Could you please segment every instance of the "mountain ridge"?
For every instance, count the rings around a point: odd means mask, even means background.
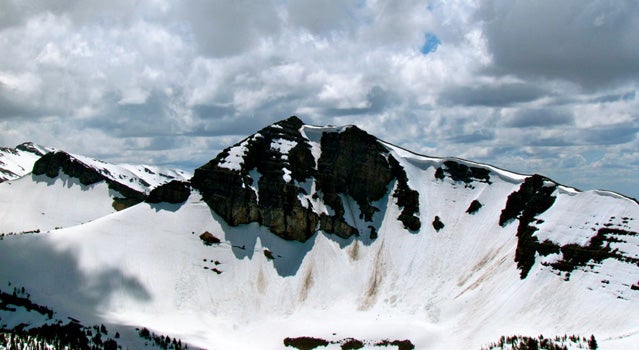
[[[355,127],[309,126],[290,118],[264,128],[220,153],[191,177],[153,187],[146,200],[121,211],[108,210],[101,217],[44,232],[5,237],[0,243],[0,286],[9,282],[27,287],[35,303],[55,309],[57,317],[71,317],[131,334],[131,325],[181,339],[192,348],[280,349],[284,339],[307,336],[325,339],[329,348],[338,348],[341,341],[353,337],[367,344],[383,343],[383,339],[408,339],[419,349],[479,348],[511,335],[558,337],[564,334],[595,335],[601,349],[627,348],[639,340],[638,316],[630,311],[639,304],[639,204],[614,193],[580,192],[539,175],[523,175],[466,160],[422,156],[380,140]],[[110,199],[105,180],[87,186],[61,170],[56,176],[32,175],[0,184],[0,193],[19,187],[21,194],[36,184],[33,177],[54,185],[57,195],[84,188],[58,201],[60,207],[68,206],[80,194],[104,193],[95,198],[84,197],[82,205]],[[420,226],[415,230],[400,219],[408,206],[407,216],[419,219]],[[15,326],[20,317],[0,309],[2,321]],[[345,226],[322,227],[321,215]],[[244,222],[227,220],[225,216],[255,219]],[[362,195],[357,186],[372,188],[370,195]],[[313,231],[285,232],[288,227],[307,229]],[[227,182],[211,190],[218,178]],[[301,220],[300,225],[286,226],[292,220]]]

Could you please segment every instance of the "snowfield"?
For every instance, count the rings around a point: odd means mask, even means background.
[[[319,231],[305,243],[284,240],[255,223],[231,227],[208,207],[197,190],[182,204],[144,203],[116,212],[111,206],[112,194],[104,182],[86,187],[63,175],[53,179],[27,176],[0,184],[0,232],[41,229],[40,233],[5,236],[0,243],[0,286],[11,284],[26,287],[33,302],[52,308],[60,318],[72,317],[88,324],[101,324],[133,334],[133,327],[145,327],[154,332],[178,338],[192,347],[211,349],[283,349],[285,337],[311,336],[333,341],[351,338],[375,342],[387,339],[409,339],[417,349],[480,349],[503,335],[548,336],[571,334],[587,337],[594,334],[601,349],[633,349],[639,342],[639,290],[630,287],[639,284],[639,266],[612,258],[587,264],[567,274],[550,266],[561,258],[561,254],[538,255],[527,277],[523,280],[514,258],[518,243],[516,219],[502,226],[498,221],[510,194],[518,190],[527,176],[472,162],[464,163],[491,171],[491,183],[475,181],[470,185],[449,178],[437,179],[436,170],[446,160],[417,155],[389,144],[384,144],[405,170],[410,188],[419,192],[419,217],[422,224],[419,232],[409,232],[397,218],[401,212],[390,194],[375,203],[381,210],[372,218],[379,227],[376,240],[363,236],[346,239]],[[560,185],[553,194],[556,198],[552,208],[537,216],[535,236],[541,241],[548,239],[561,246],[572,244],[587,245],[598,229],[607,228],[639,232],[639,204],[625,197],[599,192],[580,192]],[[639,237],[628,235],[610,245],[624,256],[639,258]],[[319,127],[306,127],[302,130],[317,161],[321,153]],[[341,197],[352,225],[361,225],[357,204],[347,195]],[[223,164],[234,170],[242,165],[242,152],[232,151]],[[208,246],[198,236],[207,231],[222,241]],[[2,324],[19,324],[17,314],[0,313]],[[309,196],[302,196],[319,212],[330,210]],[[283,141],[271,146],[286,154],[294,145]],[[466,213],[473,200],[483,204],[475,213]],[[437,215],[445,226],[437,232],[431,223]],[[134,349],[142,344],[130,339],[123,342]],[[339,343],[325,349],[340,349]],[[364,349],[379,349],[369,344]]]

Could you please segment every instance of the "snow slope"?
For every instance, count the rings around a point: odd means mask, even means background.
[[[33,165],[42,155],[54,150],[29,142],[25,142],[13,148],[4,147],[0,147],[0,182],[16,179],[30,172],[33,167]]]
[[[9,282],[27,287],[35,302],[91,324],[144,327],[206,349],[282,349],[285,337],[313,336],[335,341],[351,337],[375,342],[385,339],[410,339],[417,349],[479,349],[505,335],[595,335],[601,349],[631,349],[639,343],[639,286],[639,267],[634,260],[639,254],[639,205],[630,199],[607,192],[582,192],[544,180],[553,190],[554,202],[549,209],[535,216],[535,238],[554,242],[561,250],[543,256],[539,253],[525,279],[514,260],[519,243],[518,224],[523,214],[500,225],[500,218],[511,196],[530,177],[459,159],[424,157],[383,142],[407,174],[409,187],[419,192],[420,230],[411,232],[397,219],[401,212],[391,191],[374,205],[382,209],[372,217],[378,228],[376,240],[358,235],[345,239],[320,231],[305,242],[285,241],[256,223],[229,227],[203,200],[195,190],[184,204],[144,203],[88,221],[75,222],[47,233],[6,237],[0,243],[0,286]],[[613,254],[564,272],[552,265],[568,258],[569,247],[585,247],[602,232]],[[490,182],[475,181],[468,183],[436,175],[446,160],[490,170]],[[59,207],[69,206],[83,194],[105,191],[101,184],[87,191],[70,179],[55,179]],[[316,159],[321,155],[321,132],[340,132],[343,128],[306,127],[302,130]],[[360,225],[357,204],[347,195],[341,197],[352,225]],[[221,244],[205,245],[198,237],[206,230],[222,240]],[[226,162],[241,169],[243,152],[230,152],[234,159]],[[28,187],[33,180],[26,177],[9,185]],[[473,200],[483,204],[475,213],[467,212]],[[437,215],[445,226],[437,231],[431,223]],[[283,142],[271,146],[283,152],[293,147]],[[329,210],[318,200],[310,204],[319,211]],[[47,191],[46,183],[36,183],[40,191]],[[335,343],[326,349],[339,349]]]
[[[52,229],[77,225],[115,212],[114,199],[124,197],[118,191],[110,188],[107,179],[146,194],[156,187],[174,179],[185,179],[191,175],[181,170],[167,169],[142,165],[116,165],[82,156],[64,153],[89,169],[93,169],[104,176],[105,180],[85,186],[76,178],[69,176],[62,171],[56,176],[51,178],[44,174],[40,175],[31,174],[31,169],[18,178],[0,183],[0,234],[17,234],[35,231],[44,232]],[[12,154],[16,163],[33,168],[33,164],[42,156],[23,151]]]

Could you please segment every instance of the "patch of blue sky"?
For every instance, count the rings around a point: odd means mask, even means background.
[[[441,43],[441,42],[437,36],[431,33],[425,33],[425,41],[423,46],[421,47],[420,52],[425,55],[436,52],[436,51]]]

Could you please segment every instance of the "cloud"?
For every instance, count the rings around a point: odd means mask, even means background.
[[[595,145],[608,145],[625,144],[633,141],[637,139],[639,130],[639,125],[635,124],[629,124],[624,124],[596,127],[587,129],[583,131],[584,135],[584,140],[589,143]]]
[[[260,42],[279,33],[281,22],[274,1],[250,1],[246,0],[228,1],[216,1],[196,0],[187,2],[180,2],[182,11],[193,32],[199,50],[202,54],[213,57],[221,57],[243,53],[260,44]]]
[[[534,127],[545,127],[547,128],[559,126],[574,125],[574,116],[569,112],[556,109],[547,109],[523,109],[519,110],[511,116],[506,119],[503,125],[509,127],[523,128]]]
[[[531,2],[527,1],[497,0],[482,2],[478,17],[482,22],[485,36],[494,61],[494,68],[504,73],[530,78],[561,79],[572,81],[589,88],[598,88],[622,81],[631,81],[639,77],[639,36],[635,35],[639,30],[639,23],[636,19],[636,15],[639,11],[639,3],[631,0],[613,1],[591,1],[586,3],[578,0],[557,1],[545,0]]]
[[[286,5],[287,19],[290,24],[307,30],[314,34],[327,35],[334,31],[343,30],[352,25],[351,19],[356,16],[358,1],[354,0],[297,0],[295,1],[287,1]]]
[[[135,2],[121,0],[21,1],[0,0],[0,144],[12,146],[28,140],[115,162],[173,164],[191,170],[214,157],[222,149],[277,120],[295,115],[312,124],[355,124],[382,139],[432,156],[459,156],[521,171],[578,179],[585,186],[605,188],[609,179],[591,169],[624,166],[639,172],[637,125],[637,21],[630,14],[637,9],[634,2],[532,2],[418,1],[308,1],[193,1],[159,0]],[[614,185],[634,192],[632,181],[620,179]],[[563,159],[571,168],[562,169],[554,159]]]
[[[542,88],[528,84],[518,82],[516,83],[505,83],[481,84],[473,86],[455,86],[445,89],[440,95],[440,102],[444,104],[451,105],[480,106],[495,107],[504,107],[519,103],[530,102],[538,99],[548,94]]]
[[[469,134],[458,135],[449,138],[450,141],[456,143],[462,143],[466,144],[471,143],[476,143],[484,141],[489,141],[494,140],[496,136],[494,132],[490,130],[484,129],[480,129],[482,130],[477,130]]]
[[[399,102],[399,98],[392,93],[392,92],[384,90],[381,86],[373,86],[366,95],[366,105],[362,107],[338,108],[325,108],[322,113],[328,116],[343,116],[362,115],[366,114],[371,115],[379,114],[389,107]]]

